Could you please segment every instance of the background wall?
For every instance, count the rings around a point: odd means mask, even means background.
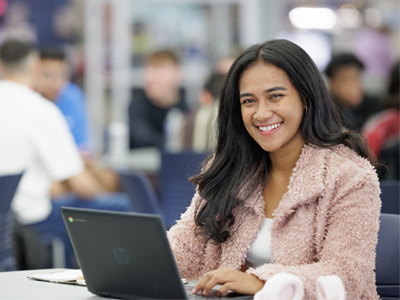
[[[0,42],[10,34],[34,41],[39,46],[59,45],[66,49],[73,71],[73,80],[84,87],[88,100],[96,145],[98,153],[104,153],[107,133],[112,123],[124,124],[127,120],[126,110],[132,88],[142,86],[143,59],[148,52],[165,48],[173,49],[179,54],[184,72],[184,84],[191,106],[197,106],[197,94],[207,76],[220,58],[238,53],[252,44],[275,38],[284,38],[296,42],[308,52],[322,72],[334,52],[352,51],[367,65],[364,80],[367,93],[378,95],[384,91],[389,68],[399,57],[399,32],[400,16],[398,0],[369,1],[365,0],[308,0],[283,0],[277,1],[261,0],[71,0],[0,0]]]

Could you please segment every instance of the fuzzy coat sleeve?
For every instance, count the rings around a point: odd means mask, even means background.
[[[266,281],[275,274],[282,272],[287,272],[299,276],[304,283],[305,299],[317,299],[316,290],[316,281],[319,276],[337,274],[342,280],[345,287],[347,299],[377,299],[375,284],[375,275],[373,271],[375,267],[375,249],[377,241],[377,234],[379,227],[380,201],[379,195],[380,193],[379,184],[375,173],[371,167],[370,171],[364,172],[362,176],[358,174],[353,174],[335,181],[330,190],[330,195],[323,195],[327,198],[331,198],[329,207],[326,212],[325,232],[321,249],[317,249],[316,259],[314,263],[298,265],[285,265],[277,263],[263,265],[255,269],[250,269],[246,272],[254,275],[262,280]]]
[[[181,274],[182,278],[185,278],[189,280],[195,279],[203,274],[199,273],[202,268],[202,262],[205,255],[206,245],[200,236],[195,235],[195,225],[194,218],[197,205],[202,199],[196,191],[191,203],[186,212],[181,215],[181,219],[168,231],[167,236],[174,256]]]

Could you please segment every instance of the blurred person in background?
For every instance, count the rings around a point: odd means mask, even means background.
[[[38,33],[36,27],[30,22],[30,18],[29,3],[21,1],[13,1],[8,7],[4,16],[4,26],[0,28],[0,43],[8,39],[15,38],[35,44],[38,42]]]
[[[202,90],[200,91],[198,100],[200,105],[199,109],[186,115],[184,123],[181,131],[182,137],[182,149],[188,149],[199,152],[213,151],[216,145],[216,119],[218,112],[218,101],[220,94],[226,75],[214,71],[207,79]]]
[[[78,85],[70,81],[71,70],[66,60],[65,52],[58,48],[45,48],[40,51],[41,71],[36,78],[34,89],[47,99],[53,101],[61,111],[65,118],[76,144],[88,170],[103,191],[115,191],[119,190],[118,177],[113,171],[99,166],[94,157],[93,150],[86,99],[83,91]],[[52,190],[53,196],[60,196],[66,193],[70,190],[65,184],[59,183],[54,183]]]
[[[81,88],[74,83],[69,81],[71,71],[66,60],[64,52],[57,48],[47,48],[40,51],[41,67],[41,71],[35,83],[35,89],[46,98],[54,102],[62,112],[65,117],[75,141],[83,157],[91,155],[92,149],[90,133],[89,120],[86,101],[84,94]]]
[[[63,240],[67,268],[72,267],[73,251],[60,211],[60,206],[71,206],[126,211],[130,209],[129,200],[120,198],[113,201],[103,200],[95,197],[101,189],[86,169],[74,141],[64,117],[58,108],[51,102],[32,90],[35,78],[40,74],[40,64],[38,52],[28,43],[14,40],[7,40],[0,46],[0,73],[2,78],[0,85],[0,175],[24,173],[11,205],[17,224],[16,242],[18,241],[18,260],[20,268],[38,268],[49,267],[49,254],[47,246],[56,238]],[[66,183],[75,196],[61,201],[53,201],[50,194],[51,184],[56,181]],[[32,232],[40,238],[40,242],[36,244],[27,242],[32,239]]]
[[[215,72],[222,74],[227,75],[228,72],[233,63],[237,57],[244,50],[239,47],[233,47],[231,51],[226,55],[222,56],[216,61],[215,66]]]
[[[174,52],[167,50],[163,50],[151,54],[147,58],[145,63],[144,78],[144,89],[134,89],[131,101],[129,107],[130,148],[147,147],[153,147],[164,148],[166,141],[167,115],[172,111],[184,112],[188,111],[188,108],[183,89],[179,88],[182,82],[182,75],[178,59]]]
[[[353,53],[340,53],[333,56],[325,70],[329,83],[329,90],[337,105],[342,115],[344,121],[348,128],[359,131],[369,116],[377,111],[381,109],[381,101],[377,99],[364,94],[361,79],[364,65]]]
[[[204,85],[198,96],[199,107],[195,111],[186,113],[179,134],[179,149],[184,150],[192,150],[196,152],[205,152],[214,150],[216,143],[216,132],[215,123],[218,112],[218,98],[227,74],[232,64],[240,52],[236,49],[230,53],[217,59],[214,69],[206,80]]]
[[[215,68],[218,73],[226,75],[229,71],[230,68],[237,56],[238,55],[229,55],[227,56],[221,57],[216,63],[216,64]]]
[[[391,70],[388,88],[388,92],[384,106],[384,110],[372,116],[363,127],[362,132],[366,137],[369,145],[377,158],[383,160],[386,164],[388,166],[389,172],[380,174],[380,178],[383,179],[399,180],[399,156],[400,151],[399,147],[400,133],[400,109],[399,111],[400,102],[399,87],[400,81],[399,77],[400,69],[399,70],[400,62],[398,62]]]

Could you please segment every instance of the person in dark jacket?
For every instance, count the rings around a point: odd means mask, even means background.
[[[333,56],[325,71],[329,81],[329,90],[339,109],[342,115],[343,120],[348,128],[359,131],[362,127],[368,117],[372,114],[381,109],[381,101],[373,97],[364,94],[361,78],[362,72],[364,68],[364,64],[352,53],[341,53]]]
[[[174,107],[180,111],[185,112],[188,108],[185,98],[184,90],[180,88],[182,77],[177,56],[172,51],[164,50],[153,53],[146,59],[144,75],[144,89],[133,89],[132,98],[129,108],[130,148],[147,147],[154,147],[163,148],[166,140],[165,129],[165,123],[168,114]]]

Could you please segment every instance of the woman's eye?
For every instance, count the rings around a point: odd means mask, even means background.
[[[283,96],[282,94],[274,94],[270,96],[270,99],[275,99],[279,98]]]
[[[242,101],[242,104],[249,104],[254,102],[254,100],[252,99],[246,99]]]

